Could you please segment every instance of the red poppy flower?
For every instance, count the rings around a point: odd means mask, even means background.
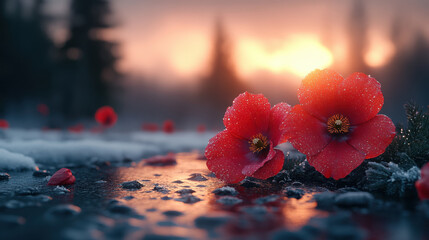
[[[7,120],[1,119],[0,120],[0,129],[5,129],[9,128],[9,124]]]
[[[45,104],[38,104],[37,106],[37,110],[41,115],[45,116],[49,115],[49,107]]]
[[[163,131],[166,133],[173,133],[175,130],[174,122],[171,120],[166,120],[165,122],[164,120],[163,127]]]
[[[72,173],[70,169],[65,168],[61,168],[61,169],[54,173],[54,174],[50,179],[48,182],[48,185],[70,185],[74,184],[76,179],[75,178]]]
[[[158,125],[155,123],[143,123],[142,125],[142,129],[143,131],[154,132],[158,131]]]
[[[211,139],[210,139],[205,151],[205,155],[207,159],[207,167],[219,178],[229,183],[237,183],[249,176],[261,179],[266,179],[275,175],[282,169],[284,161],[284,156],[283,152],[274,148],[280,143],[283,138],[283,131],[279,130],[280,125],[291,108],[287,103],[279,103],[272,108],[267,98],[260,94],[251,94],[246,92],[241,94],[233,101],[233,105],[227,109],[223,121],[226,128]]]
[[[117,120],[117,116],[113,108],[109,106],[103,106],[97,110],[95,114],[95,118],[97,122],[105,127],[111,127],[115,124]]]
[[[84,125],[82,124],[76,124],[78,125],[70,126],[68,129],[69,132],[74,133],[81,133],[84,129]]]
[[[337,180],[346,176],[366,159],[373,158],[383,153],[395,136],[395,127],[391,119],[384,115],[377,115],[385,101],[377,80],[362,73],[355,73],[345,79],[336,72],[328,70],[315,70],[304,78],[298,92],[298,96],[300,103],[293,108],[282,126],[290,143],[299,151],[307,155],[307,161],[326,177],[331,177]]]
[[[429,200],[429,163],[426,163],[421,169],[421,179],[416,182],[415,185],[416,188],[420,199],[423,200]]]

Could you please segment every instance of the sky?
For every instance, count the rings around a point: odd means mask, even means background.
[[[220,20],[225,27],[231,49],[231,55],[239,77],[250,80],[265,74],[274,77],[290,76],[293,81],[298,81],[313,69],[329,67],[334,61],[338,63],[346,61],[346,45],[345,38],[348,16],[355,1],[349,0],[301,1],[259,0],[218,0],[214,1],[194,0],[123,0],[111,2],[117,28],[106,33],[106,37],[119,42],[121,59],[119,63],[120,69],[127,74],[140,75],[146,78],[168,83],[177,82],[184,84],[192,84],[208,72],[215,22]],[[369,44],[365,54],[366,63],[374,67],[384,66],[397,50],[390,39],[392,21],[396,19],[405,26],[407,36],[420,28],[429,31],[425,25],[429,20],[429,2],[424,0],[391,0],[373,1],[363,0],[369,25]],[[63,3],[52,1],[50,8],[54,13],[66,10]],[[57,34],[60,40],[63,35],[60,30]]]

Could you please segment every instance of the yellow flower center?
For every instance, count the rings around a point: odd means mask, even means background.
[[[267,148],[269,145],[268,138],[260,133],[258,134],[253,136],[249,142],[250,145],[249,148],[253,153],[258,153],[263,150]]]
[[[350,124],[348,118],[340,114],[335,114],[328,119],[327,124],[327,129],[329,133],[334,134],[340,134],[347,133],[349,132]]]

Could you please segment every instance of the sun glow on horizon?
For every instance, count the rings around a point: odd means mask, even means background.
[[[281,45],[269,51],[260,43],[251,39],[246,39],[239,42],[237,52],[237,60],[236,60],[239,72],[244,76],[248,76],[258,71],[264,70],[279,74],[284,72],[288,72],[301,77],[305,77],[308,73],[317,68],[325,68],[331,65],[333,61],[333,54],[315,38],[310,36],[297,36],[287,40]]]

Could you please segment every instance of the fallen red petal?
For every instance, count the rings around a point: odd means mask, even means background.
[[[253,173],[252,177],[254,177],[260,179],[266,179],[270,177],[272,177],[276,175],[282,170],[284,163],[284,157],[285,159],[283,152],[279,150],[275,150],[276,152],[275,156],[269,161],[268,161],[261,167],[255,172]]]
[[[429,163],[426,163],[421,169],[421,179],[416,182],[415,185],[418,195],[421,200],[429,200]]]
[[[50,179],[48,182],[48,185],[69,185],[74,184],[76,179],[75,178],[72,173],[70,169],[64,168],[62,168],[56,172]]]

